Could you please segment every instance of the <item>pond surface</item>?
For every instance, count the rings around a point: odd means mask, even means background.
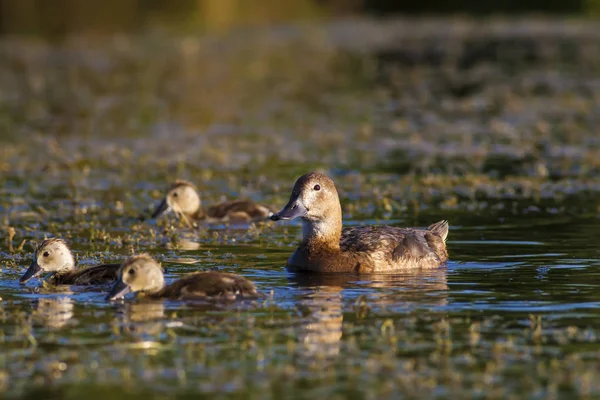
[[[221,398],[526,398],[600,398],[599,248],[600,144],[596,134],[600,113],[600,31],[594,21],[495,20],[487,21],[425,19],[393,21],[340,21],[329,24],[239,31],[219,36],[175,36],[159,31],[99,38],[73,37],[56,44],[9,37],[0,41],[0,213],[4,239],[0,247],[0,395],[10,398],[135,399],[210,396]],[[189,232],[171,218],[156,221],[145,219],[171,181],[184,178],[197,184],[206,205],[241,196],[282,208],[297,177],[314,169],[331,175],[340,191],[345,224],[386,224],[423,227],[445,218],[450,221],[448,264],[432,271],[370,276],[343,275],[325,276],[286,273],[284,265],[301,236],[297,223],[264,223],[243,227],[212,226]],[[17,281],[31,261],[32,245],[47,236],[61,236],[70,243],[80,266],[120,261],[132,253],[148,252],[164,264],[168,281],[190,272],[210,269],[238,273],[254,281],[267,296],[265,300],[220,304],[139,301],[105,303],[106,288],[41,286],[37,279],[21,287]]]
[[[453,223],[448,244],[452,257],[445,267],[431,271],[375,276],[338,275],[326,276],[287,273],[283,266],[300,232],[298,225],[275,225],[258,237],[238,245],[202,244],[198,250],[176,251],[154,246],[139,246],[137,251],[147,251],[164,262],[169,280],[192,271],[211,269],[239,273],[253,280],[270,297],[265,301],[215,305],[194,303],[128,301],[107,305],[103,290],[81,287],[38,289],[35,281],[23,287],[16,282],[29,261],[2,253],[3,265],[17,263],[19,267],[4,267],[0,285],[2,329],[1,355],[2,383],[7,393],[62,398],[116,396],[141,397],[164,397],[202,392],[220,396],[264,398],[292,393],[296,397],[358,395],[365,398],[395,395],[453,397],[458,395],[482,397],[530,396],[541,397],[599,393],[599,307],[600,261],[594,235],[598,222],[596,218],[542,216],[530,218],[480,216],[487,224],[478,224],[476,215],[457,215],[449,219]],[[89,246],[75,246],[83,265],[90,263]],[[436,218],[422,216],[424,224]],[[107,254],[96,249],[92,254]]]

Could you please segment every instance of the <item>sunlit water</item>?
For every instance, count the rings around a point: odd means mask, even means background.
[[[554,394],[599,394],[598,380],[600,323],[597,317],[600,300],[597,290],[600,279],[595,218],[479,216],[490,224],[478,224],[476,215],[448,216],[452,225],[448,243],[451,258],[445,267],[430,271],[377,276],[290,274],[283,267],[300,233],[297,224],[271,225],[259,236],[239,244],[201,244],[197,250],[170,250],[163,246],[139,246],[137,251],[147,251],[163,260],[169,280],[192,271],[211,269],[239,273],[253,280],[268,297],[266,301],[225,304],[184,303],[176,301],[150,303],[132,300],[111,304],[104,302],[105,288],[76,287],[40,290],[36,281],[20,287],[17,280],[29,262],[29,255],[2,253],[3,269],[0,283],[2,328],[0,366],[3,372],[0,382],[10,396],[51,390],[56,396],[101,398],[105,393],[135,395],[201,392],[242,397],[275,397],[290,389],[299,397],[353,394],[364,396],[423,395],[442,396],[463,395],[500,397],[525,393],[538,398]],[[86,246],[74,245],[78,254],[86,254]],[[421,216],[424,226],[436,217]],[[81,256],[81,265],[92,261]],[[230,234],[244,236],[243,229]],[[18,267],[6,267],[17,259]],[[94,385],[94,395],[85,391]],[[194,242],[193,233],[185,236]]]

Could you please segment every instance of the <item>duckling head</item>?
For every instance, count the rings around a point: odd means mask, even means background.
[[[189,216],[193,215],[199,211],[201,207],[201,199],[194,185],[186,181],[177,180],[170,188],[161,202],[156,208],[152,215],[152,218],[157,218],[171,211],[181,216]]]
[[[127,293],[134,292],[156,293],[164,287],[164,276],[160,264],[147,254],[141,254],[128,258],[122,265],[118,274],[119,278],[105,300],[114,300],[124,297]]]
[[[298,178],[293,188],[290,199],[286,206],[278,213],[270,217],[273,221],[301,218],[304,220],[305,234],[332,234],[337,230],[341,230],[341,208],[337,191],[333,180],[324,174],[317,172],[311,172]]]
[[[20,280],[21,285],[44,272],[58,273],[70,271],[74,269],[74,259],[72,254],[66,243],[62,239],[56,238],[43,240],[35,250],[32,263]]]

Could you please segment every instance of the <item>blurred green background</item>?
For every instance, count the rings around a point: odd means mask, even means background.
[[[419,1],[367,0],[265,0],[258,1],[236,0],[107,0],[100,2],[73,0],[0,0],[0,34],[30,34],[54,37],[73,32],[130,32],[140,28],[161,26],[166,28],[224,30],[237,26],[284,22],[284,21],[364,15],[427,14],[464,13],[468,14],[543,13],[578,15],[594,15],[600,8],[598,0],[511,0],[507,1],[477,0],[463,0],[453,1],[437,0]]]

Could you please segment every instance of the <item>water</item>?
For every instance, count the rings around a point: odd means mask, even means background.
[[[482,22],[456,20],[346,21],[316,26],[243,31],[215,37],[174,37],[161,32],[103,38],[74,37],[56,45],[8,38],[0,44],[0,127],[0,214],[3,231],[15,230],[12,252],[6,241],[0,247],[0,392],[7,398],[158,398],[210,396],[221,398],[397,398],[567,398],[600,396],[598,229],[599,182],[596,161],[600,156],[595,126],[599,113],[597,30],[593,22],[527,20]],[[268,223],[236,228],[217,226],[194,233],[178,227],[175,220],[144,220],[174,178],[196,182],[206,205],[239,196],[279,207],[286,203],[295,178],[315,168],[332,175],[342,198],[345,225],[381,223],[424,227],[443,218],[450,220],[449,263],[436,270],[388,275],[296,275],[285,272],[285,262],[299,240],[300,228],[296,223]],[[147,252],[166,265],[168,281],[191,271],[214,269],[242,274],[268,295],[265,300],[222,304],[129,301],[105,303],[106,288],[42,287],[35,280],[22,287],[17,281],[31,261],[32,244],[49,235],[67,238],[81,266],[120,261],[132,253]]]
[[[193,251],[170,251],[154,246],[138,247],[163,259],[170,279],[191,271],[210,269],[239,273],[253,280],[270,297],[266,301],[211,305],[169,301],[162,303],[127,302],[107,305],[102,290],[79,287],[63,288],[58,292],[17,284],[29,258],[2,253],[3,277],[1,282],[2,356],[3,385],[8,394],[36,396],[43,390],[54,396],[76,397],[94,388],[87,396],[121,395],[162,397],[174,393],[185,395],[200,392],[229,397],[275,397],[290,390],[298,397],[357,394],[364,397],[393,395],[502,397],[527,393],[534,397],[598,393],[597,380],[600,324],[596,316],[600,301],[596,288],[600,277],[595,237],[596,219],[540,217],[530,220],[497,215],[504,223],[478,225],[476,215],[455,214],[448,244],[452,258],[445,267],[431,271],[374,276],[337,275],[325,276],[286,273],[283,266],[300,232],[297,225],[275,225],[260,237],[238,245],[203,244]],[[84,266],[90,259],[84,256],[79,259]],[[176,261],[183,258],[196,264]],[[265,241],[279,244],[256,244]],[[423,216],[424,224],[432,220]]]

